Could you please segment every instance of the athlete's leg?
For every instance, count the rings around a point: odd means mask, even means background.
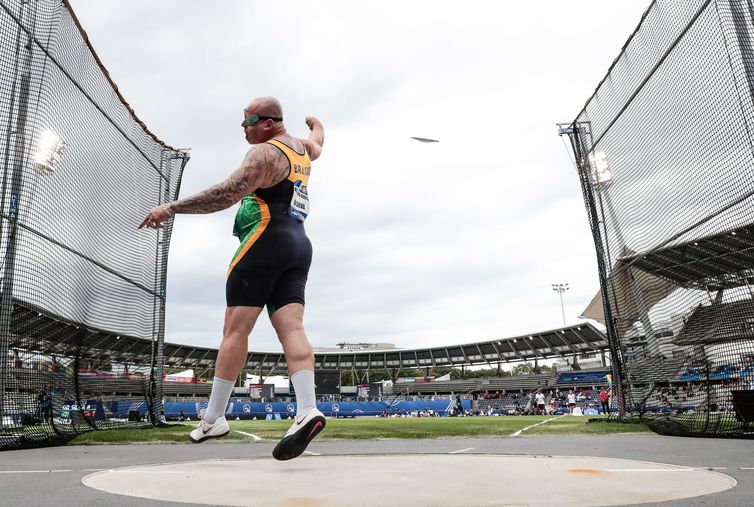
[[[234,306],[226,309],[222,343],[219,349],[215,367],[215,375],[212,390],[204,418],[207,422],[212,423],[218,418],[223,416],[237,378],[247,358],[248,348],[248,337],[262,309],[261,307]]]
[[[235,381],[247,359],[248,349],[248,338],[262,310],[261,307],[237,306],[226,308],[222,342],[218,354],[215,366],[215,376],[226,379]]]
[[[312,348],[306,336],[303,324],[303,305],[299,303],[289,303],[276,310],[270,317],[284,350],[290,376],[296,394],[297,410],[296,419],[284,437],[273,450],[273,455],[276,459],[285,460],[297,457],[304,451],[309,443],[324,427],[326,423],[324,416],[316,407],[314,376],[314,356]]]
[[[226,309],[223,333],[223,338],[215,365],[215,375],[209,401],[199,425],[190,435],[190,439],[194,442],[201,442],[209,438],[225,436],[230,431],[224,416],[226,407],[237,378],[246,360],[248,351],[248,337],[262,309],[257,307],[234,306]]]
[[[303,414],[316,407],[316,402],[314,378],[314,368],[315,364],[313,350],[306,336],[303,324],[304,305],[297,303],[289,303],[273,313],[270,318],[283,348],[290,378],[296,394],[297,414]]]
[[[304,306],[299,303],[290,303],[278,309],[271,315],[270,319],[283,348],[290,376],[302,370],[314,370],[314,354],[305,332],[303,322]]]

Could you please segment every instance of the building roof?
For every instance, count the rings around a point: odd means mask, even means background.
[[[725,303],[715,303],[711,305],[699,305],[687,319],[681,331],[673,341],[674,344],[682,346],[697,345],[705,345],[743,340],[754,340],[754,301],[749,299]]]
[[[671,280],[682,287],[715,290],[734,288],[748,284],[754,284],[754,228],[744,227],[703,238],[685,242],[646,253],[621,258],[621,264],[629,264],[648,273]]]
[[[607,350],[608,344],[604,333],[588,322],[576,325],[524,335],[463,344],[412,349],[400,349],[379,351],[369,350],[356,351],[346,350],[315,354],[316,368],[348,370],[423,368],[427,367],[484,365],[502,362],[515,362],[562,357],[569,355]],[[130,336],[84,326],[45,311],[29,303],[15,300],[11,324],[14,331],[9,347],[59,357],[72,357],[78,352],[82,358],[103,359],[115,363],[134,365],[151,364],[152,353],[159,353],[153,346],[152,340]],[[219,349],[167,342],[163,344],[164,363],[167,368],[195,368],[198,374],[213,367]],[[268,352],[250,351],[245,366],[247,370],[267,372],[287,366],[282,351]]]

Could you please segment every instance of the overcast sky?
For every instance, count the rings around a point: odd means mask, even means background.
[[[554,123],[573,121],[640,20],[649,1],[450,2],[441,0],[400,2],[306,1],[250,2],[70,0],[99,57],[140,119],[170,146],[192,148],[180,196],[187,196],[225,178],[240,162],[247,149],[240,124],[244,105],[256,96],[273,95],[282,100],[287,130],[303,138],[309,133],[303,118],[314,114],[324,123],[326,138],[322,157],[314,163],[309,188],[312,210],[305,227],[315,247],[307,290],[306,328],[313,346],[332,346],[341,341],[391,342],[402,348],[444,345],[492,339],[561,327],[560,299],[549,284],[569,282],[571,289],[565,295],[565,320],[572,325],[598,289],[595,255],[577,175]],[[176,220],[168,270],[166,341],[216,347],[221,339],[225,274],[238,240],[231,235],[235,207],[214,215],[179,215]],[[281,349],[265,315],[249,340],[251,350],[275,351]],[[440,139],[436,144],[417,143],[410,135]]]

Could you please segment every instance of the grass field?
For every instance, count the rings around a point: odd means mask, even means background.
[[[549,416],[520,416],[516,417],[418,418],[393,418],[328,419],[327,428],[318,436],[317,441],[336,440],[415,439],[485,437],[508,437],[520,430],[553,418]],[[196,423],[192,422],[183,425],[175,424],[162,428],[106,430],[86,433],[76,438],[68,445],[151,443],[188,443],[188,433]],[[624,424],[599,421],[589,422],[590,418],[566,416],[554,419],[525,431],[521,436],[572,434],[602,434],[650,432],[644,424]],[[237,431],[252,434],[266,441],[276,441],[283,436],[291,421],[245,421],[230,421],[231,433],[225,438],[214,442],[255,442],[254,438]]]

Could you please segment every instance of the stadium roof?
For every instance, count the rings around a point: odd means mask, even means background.
[[[621,263],[630,264],[644,271],[670,280],[683,287],[716,290],[733,288],[754,283],[754,228],[745,227],[667,247],[656,251],[622,258]]]
[[[674,344],[683,346],[696,345],[706,345],[731,342],[739,340],[754,340],[754,323],[751,318],[754,313],[754,301],[746,299],[729,303],[706,305],[699,305],[687,319],[681,331],[673,341]]]
[[[571,356],[576,354],[606,350],[608,346],[604,333],[589,323],[585,323],[552,330],[511,337],[465,344],[414,349],[367,350],[359,351],[347,350],[315,353],[316,368],[348,370],[423,368],[441,366],[465,366],[524,361]],[[135,365],[148,364],[153,352],[153,340],[116,334],[112,332],[86,327],[51,314],[24,302],[15,301],[12,322],[14,337],[8,348],[30,351],[50,356],[71,357],[76,351],[84,358],[107,360],[113,363]],[[219,349],[172,343],[163,343],[164,365],[171,368],[192,368],[200,371],[213,368]],[[283,352],[262,352],[250,351],[244,369],[269,371],[286,367]],[[28,329],[32,336],[23,331]]]

